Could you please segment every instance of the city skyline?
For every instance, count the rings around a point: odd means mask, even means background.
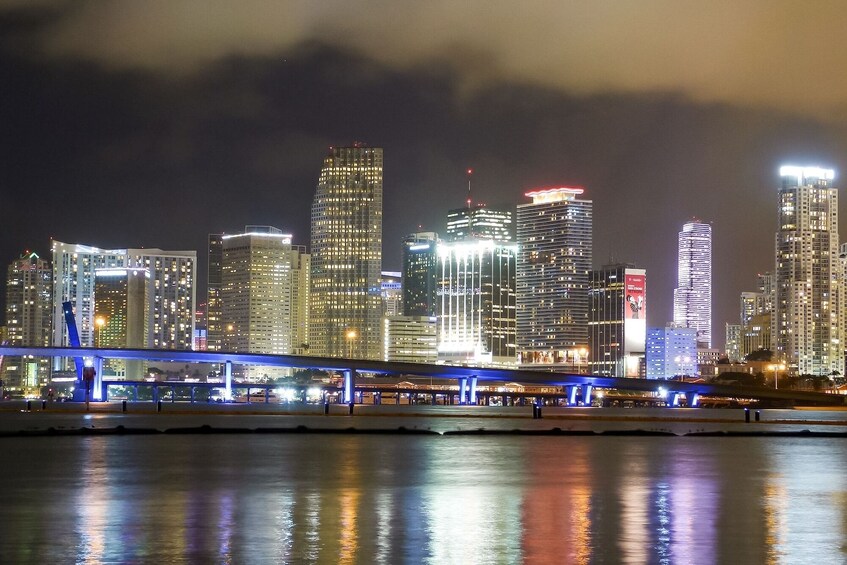
[[[601,34],[550,49],[549,39],[525,42],[528,27],[502,9],[485,9],[485,22],[508,32],[495,42],[460,15],[467,7],[409,8],[436,33],[410,46],[399,40],[394,50],[380,49],[387,36],[372,34],[373,44],[360,43],[367,33],[325,33],[339,16],[322,6],[307,14],[293,9],[286,20],[311,22],[297,31],[273,17],[232,20],[210,6],[195,48],[174,30],[185,15],[164,6],[139,19],[119,18],[102,6],[58,6],[49,1],[31,7],[14,2],[0,8],[5,40],[0,47],[0,72],[5,84],[0,180],[5,200],[0,208],[0,258],[7,264],[29,248],[47,257],[50,237],[113,249],[127,244],[198,251],[201,295],[205,286],[206,234],[249,224],[284,226],[296,241],[307,242],[316,163],[329,146],[360,139],[386,150],[383,268],[399,270],[403,235],[418,231],[443,232],[443,210],[461,207],[467,198],[467,168],[473,168],[472,201],[514,206],[525,191],[537,186],[587,186],[595,203],[595,269],[611,260],[637,263],[651,273],[652,315],[657,324],[672,319],[672,291],[676,284],[674,235],[681,221],[694,215],[714,223],[714,257],[725,265],[746,265],[715,278],[713,318],[716,346],[724,339],[715,329],[736,318],[737,298],[754,273],[772,270],[773,200],[780,164],[813,164],[847,171],[847,126],[841,118],[840,54],[803,36],[788,53],[778,32],[797,20],[817,22],[824,30],[845,18],[844,7],[799,12],[798,6],[749,3],[743,7],[681,7],[652,2],[650,25],[628,25],[640,11],[628,5],[602,9],[557,6],[537,20],[545,25],[607,18]],[[783,81],[785,68],[804,76],[813,71],[840,77],[820,92],[797,88],[803,81]],[[695,81],[678,58],[681,28],[708,73]],[[621,60],[647,61],[646,44],[658,61],[671,56],[676,65],[617,67]],[[120,29],[136,40],[131,50],[99,35],[105,29]],[[258,42],[247,22],[280,30],[266,43]],[[443,34],[459,31],[456,57],[439,53],[435,46],[450,44]],[[240,50],[214,34],[221,21],[248,50]],[[394,38],[397,28],[378,25],[379,13],[359,30],[383,29]],[[702,33],[702,21],[722,22],[720,37]],[[169,23],[148,34],[138,31],[151,17]],[[739,9],[757,23],[755,30],[737,28]],[[764,47],[739,58],[737,48],[750,40]],[[623,56],[610,58],[606,46],[617,46]],[[754,15],[767,7],[767,22]],[[580,61],[596,61],[590,73]],[[593,48],[607,56],[589,58]]]

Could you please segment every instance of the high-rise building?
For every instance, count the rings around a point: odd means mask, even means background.
[[[94,347],[94,292],[95,270],[105,268],[122,268],[127,266],[127,249],[106,250],[90,246],[53,241],[53,310],[52,319],[53,331],[52,346],[69,347],[68,334],[62,306],[63,302],[71,302],[82,347]],[[53,369],[64,369],[69,367],[69,361],[56,358]]]
[[[711,337],[712,247],[711,242],[712,232],[711,225],[695,219],[684,224],[678,236],[678,285],[674,292],[674,323],[679,326],[697,329],[697,346],[706,349],[711,348]]]
[[[206,314],[206,348],[210,351],[220,351],[222,346],[223,329],[221,319],[221,300],[220,296],[222,284],[222,239],[224,234],[218,233],[208,235],[208,256]]]
[[[593,201],[582,198],[583,188],[563,188],[532,190],[525,195],[533,201],[517,206],[517,239],[519,246],[516,287],[517,299],[517,342],[519,362],[525,368],[566,367],[577,369],[587,365],[589,306],[589,279],[592,266]]]
[[[646,360],[647,378],[654,378],[665,379],[680,376],[692,376],[696,374],[697,364],[697,330],[693,328],[688,328],[671,325],[666,327],[648,328],[646,343]]]
[[[402,289],[403,297],[403,314],[407,316],[428,317],[435,317],[438,309],[437,294],[438,285],[437,254],[438,235],[433,232],[421,232],[411,234],[404,238],[403,245]]]
[[[119,268],[119,269],[95,269],[94,304],[95,346],[99,348],[146,348],[148,344],[148,310],[149,270],[140,268],[136,269]],[[142,361],[127,361],[116,359],[106,359],[102,371],[112,377],[140,380],[143,376],[144,367]]]
[[[438,282],[439,308],[437,319],[438,345],[438,360],[450,363],[467,363],[477,365],[513,366],[516,362],[515,281],[517,245],[513,243],[474,239],[459,242],[441,243],[437,246],[439,278]]]
[[[385,318],[385,361],[434,364],[437,360],[437,323],[435,317],[421,316],[407,316],[403,315]]]
[[[312,207],[311,230],[311,299],[310,354],[320,356],[378,359],[383,358],[381,293],[383,174],[383,150],[357,144],[352,147],[332,148],[324,160]]]
[[[448,211],[446,237],[447,241],[462,241],[470,239],[489,239],[497,241],[512,241],[512,211],[492,208],[487,207],[484,203],[478,205],[455,209]]]
[[[782,166],[780,170],[781,181],[778,206],[778,229],[776,237],[775,303],[774,301],[776,355],[780,360],[797,369],[800,374],[827,375],[833,371],[844,372],[843,346],[838,319],[839,315],[838,206],[838,190],[833,188],[834,170],[815,167]]]
[[[223,333],[223,350],[244,353],[288,354],[301,353],[307,346],[308,309],[306,299],[308,284],[309,258],[304,246],[292,246],[291,235],[271,226],[247,226],[243,233],[223,236],[222,244],[222,284],[220,293]],[[284,372],[261,366],[247,366],[242,369],[242,376],[249,380],[257,380],[265,376],[282,377]]]
[[[50,345],[52,326],[52,268],[49,262],[40,258],[36,253],[27,252],[8,266],[6,284],[6,311],[5,319],[8,344],[14,346],[32,346],[45,347]],[[4,381],[6,390],[24,393],[28,391],[38,392],[37,387],[49,383],[50,371],[50,358],[42,358],[13,356],[3,358],[3,372],[0,376]]]
[[[742,325],[726,323],[725,330],[725,350],[726,356],[731,363],[736,363],[742,360],[741,350],[742,334]]]
[[[589,335],[590,373],[620,377],[644,377],[644,365],[646,330],[646,271],[630,265],[606,265],[598,270],[591,271],[589,298],[590,317],[589,322]]]
[[[403,292],[402,287],[402,276],[400,272],[390,271],[382,271],[380,284],[384,316],[388,317],[393,316],[398,316],[403,314],[402,303]]]
[[[169,251],[153,248],[128,249],[128,267],[148,270],[149,274],[148,282],[147,347],[157,349],[192,350],[193,346],[195,319],[196,291],[196,270],[197,264],[196,251]]]

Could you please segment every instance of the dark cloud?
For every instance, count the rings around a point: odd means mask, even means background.
[[[506,74],[470,87],[461,68],[421,57],[402,65],[330,42],[304,41],[280,50],[221,50],[188,73],[165,72],[151,63],[105,64],[105,55],[91,56],[69,47],[61,57],[41,57],[19,47],[69,19],[51,9],[0,15],[0,29],[18,30],[18,37],[0,52],[0,187],[2,191],[0,257],[5,265],[26,247],[47,253],[48,237],[109,247],[140,246],[198,250],[205,265],[205,237],[209,232],[238,229],[245,224],[272,224],[292,232],[297,243],[308,244],[310,203],[326,147],[358,140],[385,147],[385,268],[399,268],[400,237],[418,228],[441,230],[446,209],[463,204],[466,190],[464,169],[473,166],[473,198],[493,204],[516,205],[528,188],[545,185],[580,184],[595,203],[595,265],[610,259],[633,261],[648,269],[651,325],[669,320],[675,275],[676,231],[692,215],[714,222],[714,336],[722,343],[723,322],[737,320],[738,292],[753,288],[755,273],[772,269],[776,208],[776,169],[781,162],[814,163],[845,170],[847,133],[840,123],[767,108],[756,110],[722,102],[700,103],[684,88],[579,94]],[[81,12],[101,10],[97,4],[82,4]],[[486,51],[475,50],[461,56],[470,60]]]

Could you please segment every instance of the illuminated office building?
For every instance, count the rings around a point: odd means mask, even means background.
[[[384,316],[398,316],[403,314],[402,303],[403,292],[402,287],[402,276],[400,272],[388,271],[382,271],[380,284]]]
[[[437,322],[435,317],[421,316],[408,316],[402,315],[385,318],[385,350],[384,359],[387,361],[417,363],[436,363],[438,355],[437,348]]]
[[[380,281],[382,257],[383,150],[358,144],[352,147],[332,148],[324,160],[312,206],[311,229],[311,299],[310,354],[318,356],[347,357],[378,360],[383,358],[382,327],[382,302]]]
[[[438,285],[437,260],[437,245],[439,241],[436,232],[421,232],[411,234],[404,238],[402,253],[403,268],[402,272],[403,314],[407,316],[430,317],[436,315],[438,309],[437,292]]]
[[[148,344],[148,293],[150,276],[147,269],[134,269],[121,268],[117,269],[95,269],[94,304],[95,346],[105,348],[146,348]],[[103,367],[104,376],[141,380],[144,376],[144,361],[105,359]]]
[[[520,366],[527,368],[560,368],[564,370],[582,370],[588,365],[589,279],[592,263],[593,201],[582,198],[583,188],[562,188],[532,190],[525,195],[533,201],[517,206],[517,240],[520,247],[517,262],[517,345]]]
[[[6,305],[5,320],[7,333],[5,338],[10,346],[30,346],[45,347],[51,344],[52,276],[52,268],[49,262],[40,258],[37,254],[27,252],[8,266],[6,284]],[[48,383],[50,375],[50,359],[45,357],[34,357],[6,356],[3,360],[3,371],[0,377],[5,383],[5,388],[10,391],[23,393],[28,392],[39,392],[38,387]]]
[[[591,373],[618,377],[644,377],[644,369],[647,307],[646,298],[646,271],[630,265],[607,265],[598,270],[591,271],[589,298],[589,354]]]
[[[461,241],[471,239],[491,239],[497,241],[512,241],[512,211],[490,208],[483,204],[475,205],[448,211],[446,237],[447,241]]]
[[[712,271],[711,267],[712,261],[712,225],[693,220],[684,224],[682,230],[678,235],[678,285],[674,292],[674,322],[677,326],[697,329],[697,347],[705,349],[711,348]]]
[[[208,251],[206,313],[206,348],[210,351],[220,351],[222,347],[222,339],[223,335],[221,317],[221,300],[220,296],[221,292],[223,233],[208,235]]]
[[[86,245],[65,243],[54,240],[52,245],[53,257],[53,310],[52,319],[53,331],[52,346],[65,347],[70,346],[62,305],[66,301],[71,303],[75,316],[81,347],[94,347],[94,292],[95,270],[105,268],[122,268],[127,266],[127,249],[108,250]],[[67,359],[64,363],[57,358],[53,369],[62,369],[68,367]]]
[[[292,354],[302,353],[307,346],[308,308],[309,255],[305,253],[305,247],[292,245],[292,236],[270,226],[246,226],[244,233],[223,236],[221,294],[223,337],[222,350],[243,353]],[[284,376],[285,370],[259,366],[245,366],[243,376],[249,380],[257,380],[265,376],[274,377]]]
[[[778,194],[778,230],[776,236],[775,300],[774,304],[776,356],[801,374],[828,375],[833,371],[844,372],[843,348],[839,320],[838,200],[838,190],[833,188],[834,170],[815,167],[782,166],[780,170],[781,183]]]
[[[481,365],[513,366],[516,362],[515,285],[517,245],[490,239],[443,243],[437,244],[439,310],[437,318],[438,346],[438,360],[442,362]]]
[[[647,378],[667,379],[679,376],[695,376],[697,369],[697,330],[693,328],[680,327],[674,324],[661,328],[648,328],[646,339],[646,374]]]
[[[742,358],[741,350],[742,336],[742,325],[726,323],[725,328],[725,352],[728,359],[731,363],[741,362]]]
[[[168,251],[154,248],[127,249],[128,258],[127,267],[145,269],[149,272],[148,286],[147,319],[147,348],[166,349],[189,350],[193,349],[196,295],[196,268],[197,264],[196,251]]]

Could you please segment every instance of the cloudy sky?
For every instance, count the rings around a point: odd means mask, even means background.
[[[237,230],[245,224],[270,224],[292,232],[297,243],[308,244],[310,202],[326,147],[359,140],[385,149],[385,269],[399,268],[401,236],[418,228],[442,230],[446,209],[462,205],[466,188],[464,169],[475,168],[474,199],[494,205],[515,205],[532,186],[581,185],[595,204],[595,265],[626,259],[648,269],[649,324],[668,322],[675,279],[676,233],[694,215],[714,225],[714,336],[722,344],[724,322],[738,320],[738,292],[753,289],[756,274],[773,268],[777,172],[780,163],[817,164],[847,172],[847,5],[842,2],[553,1],[323,1],[315,2],[176,0],[123,2],[0,0],[0,259],[5,265],[27,248],[49,256],[49,238],[109,247],[140,246],[198,250],[204,270],[206,233]]]

